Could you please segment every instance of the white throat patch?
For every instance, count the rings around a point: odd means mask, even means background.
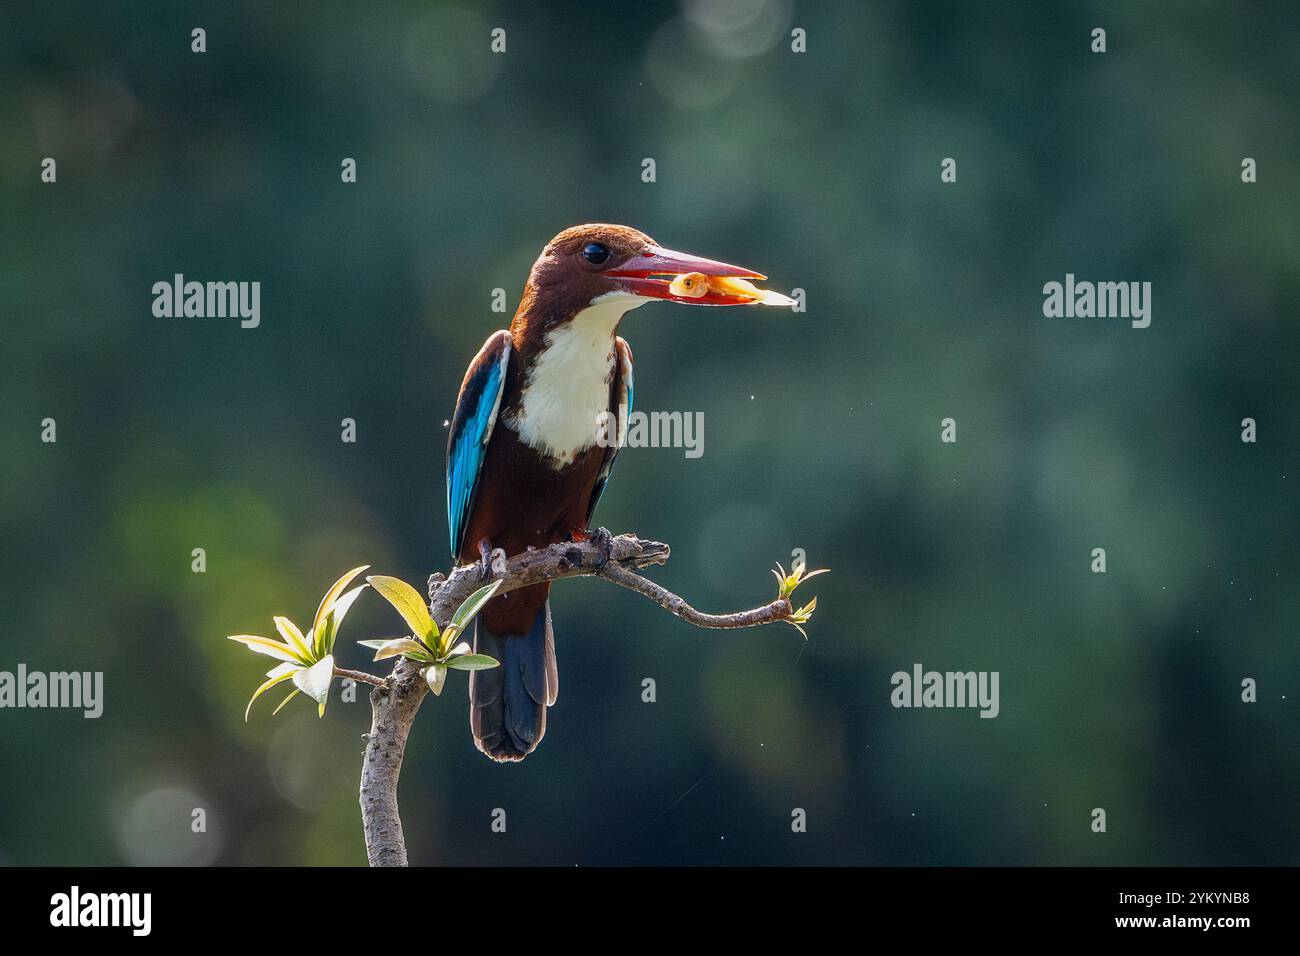
[[[505,421],[520,437],[523,442],[550,459],[550,464],[557,469],[571,463],[578,453],[596,445],[599,415],[610,410],[610,381],[615,366],[614,331],[624,314],[649,300],[623,292],[611,292],[597,297],[570,321],[548,333],[544,341],[546,346],[529,371],[516,409]]]

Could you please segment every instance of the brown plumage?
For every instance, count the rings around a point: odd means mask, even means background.
[[[513,346],[525,363],[542,349],[545,335],[559,325],[568,321],[595,298],[612,290],[614,285],[599,267],[589,264],[578,254],[587,243],[598,242],[611,249],[610,262],[630,259],[655,242],[647,235],[630,227],[608,224],[587,224],[566,229],[550,241],[533,265],[510,328]]]

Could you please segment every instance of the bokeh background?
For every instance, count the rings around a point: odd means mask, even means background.
[[[653,576],[708,610],[748,607],[771,597],[770,567],[797,547],[834,572],[808,588],[821,599],[807,645],[791,628],[698,632],[634,595],[588,580],[559,585],[554,598],[562,689],[543,746],[521,766],[493,766],[472,748],[462,674],[423,707],[409,746],[400,797],[413,861],[444,864],[1289,864],[1300,862],[1298,385],[1298,17],[1289,3],[793,3],[786,0],[690,0],[681,4],[5,3],[0,30],[0,566],[5,584],[0,669],[104,670],[106,712],[0,710],[0,861],[22,864],[357,864],[365,861],[355,795],[369,705],[333,699],[325,721],[301,698],[272,720],[273,695],[244,723],[243,705],[267,665],[223,636],[270,632],[275,612],[303,621],[338,573],[363,561],[417,583],[446,564],[444,433],[465,364],[504,317],[490,310],[492,288],[506,288],[512,312],[530,264],[549,236],[578,221],[626,221],[669,246],[761,268],[776,289],[805,288],[807,314],[646,306],[622,328],[636,352],[638,408],[704,412],[704,457],[658,448],[624,452],[598,521],[673,543],[673,560]],[[1002,714],[890,708],[890,675],[919,661],[928,668],[1000,671]],[[1153,282],[1152,327],[1134,331],[1125,320],[1043,318],[1041,286],[1069,271],[1081,279]],[[243,331],[234,319],[154,319],[150,286],[179,272],[198,280],[261,281],[262,327]],[[397,633],[393,611],[372,595],[353,610],[340,644],[344,664],[365,666],[354,640]],[[38,180],[43,157],[58,159],[58,184]],[[1108,53],[1089,52],[1092,27],[1108,30]],[[958,183],[940,183],[942,158],[958,159]],[[1089,572],[1092,548],[1107,548],[1108,573]],[[1242,678],[1258,679],[1259,702],[1241,703]],[[1108,833],[1090,832],[1091,808],[1107,809]],[[507,54],[489,52],[492,28],[507,29]],[[943,417],[957,419],[957,444],[939,442]],[[340,182],[342,158],[358,160],[358,183]],[[508,810],[507,834],[489,832],[494,807]],[[1259,183],[1240,182],[1245,156],[1258,160]],[[192,808],[207,810],[207,834],[190,833]],[[1256,445],[1239,440],[1246,416],[1260,423]],[[342,418],[357,419],[358,442],[340,442]],[[807,810],[808,833],[791,833],[791,809]],[[57,444],[40,443],[44,417],[57,419]],[[207,573],[190,572],[192,548],[206,548]],[[189,51],[195,26],[206,28],[208,53]],[[807,30],[807,53],[790,52],[792,28]],[[642,678],[657,680],[657,703],[641,702]],[[641,182],[642,158],[656,159],[658,182]]]

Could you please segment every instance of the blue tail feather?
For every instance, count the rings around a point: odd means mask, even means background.
[[[518,761],[535,749],[545,734],[547,708],[555,702],[559,690],[549,599],[539,610],[528,633],[523,635],[498,635],[491,632],[481,618],[476,619],[474,651],[495,657],[502,666],[470,673],[470,723],[476,746],[490,758],[500,761]]]

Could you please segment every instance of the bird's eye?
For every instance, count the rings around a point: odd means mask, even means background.
[[[594,265],[600,265],[606,262],[610,256],[610,251],[608,247],[600,243],[592,242],[586,245],[582,251],[583,258],[588,262]]]

